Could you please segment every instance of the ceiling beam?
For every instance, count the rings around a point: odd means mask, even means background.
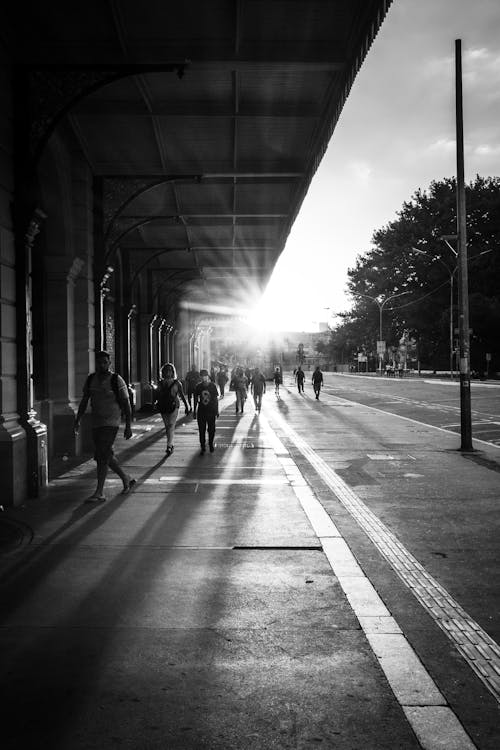
[[[185,218],[190,219],[252,219],[281,219],[289,217],[287,213],[275,213],[271,214],[261,213],[214,213],[198,214],[183,212],[175,216],[181,220]],[[133,221],[139,221],[151,218],[156,221],[164,219],[172,221],[172,214],[164,215],[156,213],[150,217],[144,214],[138,215],[123,214],[123,218]]]
[[[291,118],[304,119],[318,119],[321,115],[317,105],[309,104],[293,105],[271,104],[259,107],[253,107],[245,106],[244,110],[236,112],[232,111],[227,105],[212,105],[206,101],[192,102],[188,103],[171,101],[165,102],[151,102],[150,109],[139,101],[125,100],[107,101],[90,97],[85,99],[75,107],[75,113],[79,116],[91,116],[95,117],[116,116],[145,118],[151,116],[173,119],[178,118],[209,118],[222,117],[232,119],[249,119],[268,118],[287,119]]]

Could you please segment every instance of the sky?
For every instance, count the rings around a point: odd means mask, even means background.
[[[455,123],[455,39],[462,39],[465,176],[467,182],[477,175],[500,176],[500,1],[493,0],[393,0],[385,20],[357,76],[325,155],[319,167],[256,313],[255,321],[264,320],[283,330],[316,331],[323,320],[335,326],[335,314],[350,308],[353,301],[346,294],[347,269],[355,264],[356,256],[370,249],[372,233],[396,218],[397,212],[418,188],[426,189],[432,181],[456,175]]]

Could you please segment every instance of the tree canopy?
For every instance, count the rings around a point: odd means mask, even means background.
[[[414,344],[415,354],[424,367],[437,368],[449,367],[450,336],[450,312],[454,330],[458,325],[458,284],[456,256],[452,249],[457,244],[453,240],[443,241],[443,236],[456,234],[456,187],[454,179],[447,178],[441,181],[433,181],[427,190],[417,190],[410,200],[404,203],[395,220],[373,233],[371,249],[359,255],[354,267],[349,269],[347,287],[353,298],[353,309],[342,314],[342,322],[332,332],[330,346],[332,357],[338,362],[351,360],[353,352],[362,350],[377,359],[376,343],[380,335],[380,310],[382,306],[382,338],[389,348],[389,359],[404,340]],[[471,339],[471,368],[484,371],[486,352],[493,354],[492,366],[500,370],[500,178],[477,176],[466,188],[467,234]],[[449,295],[453,286],[453,300]]]

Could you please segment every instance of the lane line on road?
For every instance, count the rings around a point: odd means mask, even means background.
[[[273,413],[271,422],[276,424],[294,444],[372,541],[399,577],[454,645],[464,659],[496,699],[500,703],[500,647],[458,603],[427,571],[390,530],[378,518],[326,462],[312,450],[306,441],[278,414]]]
[[[368,409],[387,415],[413,423],[418,425],[445,432],[449,435],[457,436],[459,433],[453,430],[448,430],[443,427],[434,425],[388,411],[366,404],[355,401],[351,401],[343,397],[337,396],[332,397],[348,404],[356,405]],[[493,442],[482,440],[473,436],[473,441],[497,448],[499,448],[500,446]]]
[[[304,478],[299,468],[278,436],[265,417],[261,414],[261,428],[277,450],[277,457],[304,511],[321,543],[326,557],[339,583],[396,698],[422,747],[428,750],[440,750],[451,747],[455,750],[476,750],[475,746],[413,649],[360,566],[343,537]],[[299,475],[303,481],[298,483]]]

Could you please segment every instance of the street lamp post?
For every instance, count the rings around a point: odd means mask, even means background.
[[[454,378],[453,358],[454,354],[454,318],[453,314],[454,302],[454,278],[459,266],[457,265],[452,270],[449,265],[438,255],[432,255],[425,250],[415,247],[411,247],[414,252],[439,261],[446,269],[450,278],[450,314],[449,331],[450,361],[450,379]],[[457,235],[443,235],[439,238],[444,241],[458,262],[458,254],[454,247],[449,242],[457,239]],[[492,248],[480,252],[473,256],[468,258],[468,263],[472,262],[476,259],[493,251]]]
[[[450,310],[449,333],[449,351],[450,373],[450,377],[452,380],[454,376],[453,365],[453,360],[454,348],[453,343],[454,337],[453,318],[454,277],[457,267],[451,269],[447,263],[439,256],[432,256],[424,250],[415,247],[411,248],[414,252],[434,258],[440,262],[446,269],[450,278]],[[449,235],[441,237],[446,243],[456,257],[457,257],[457,253],[453,247],[449,243],[447,239],[453,237]]]
[[[379,341],[382,342],[383,329],[382,322],[382,312],[384,307],[389,301],[401,296],[410,293],[406,291],[385,298],[381,303],[379,298],[357,292],[353,292],[354,295],[364,297],[376,303],[379,309]],[[379,352],[379,371],[382,375],[382,364],[383,356],[382,352]]]

